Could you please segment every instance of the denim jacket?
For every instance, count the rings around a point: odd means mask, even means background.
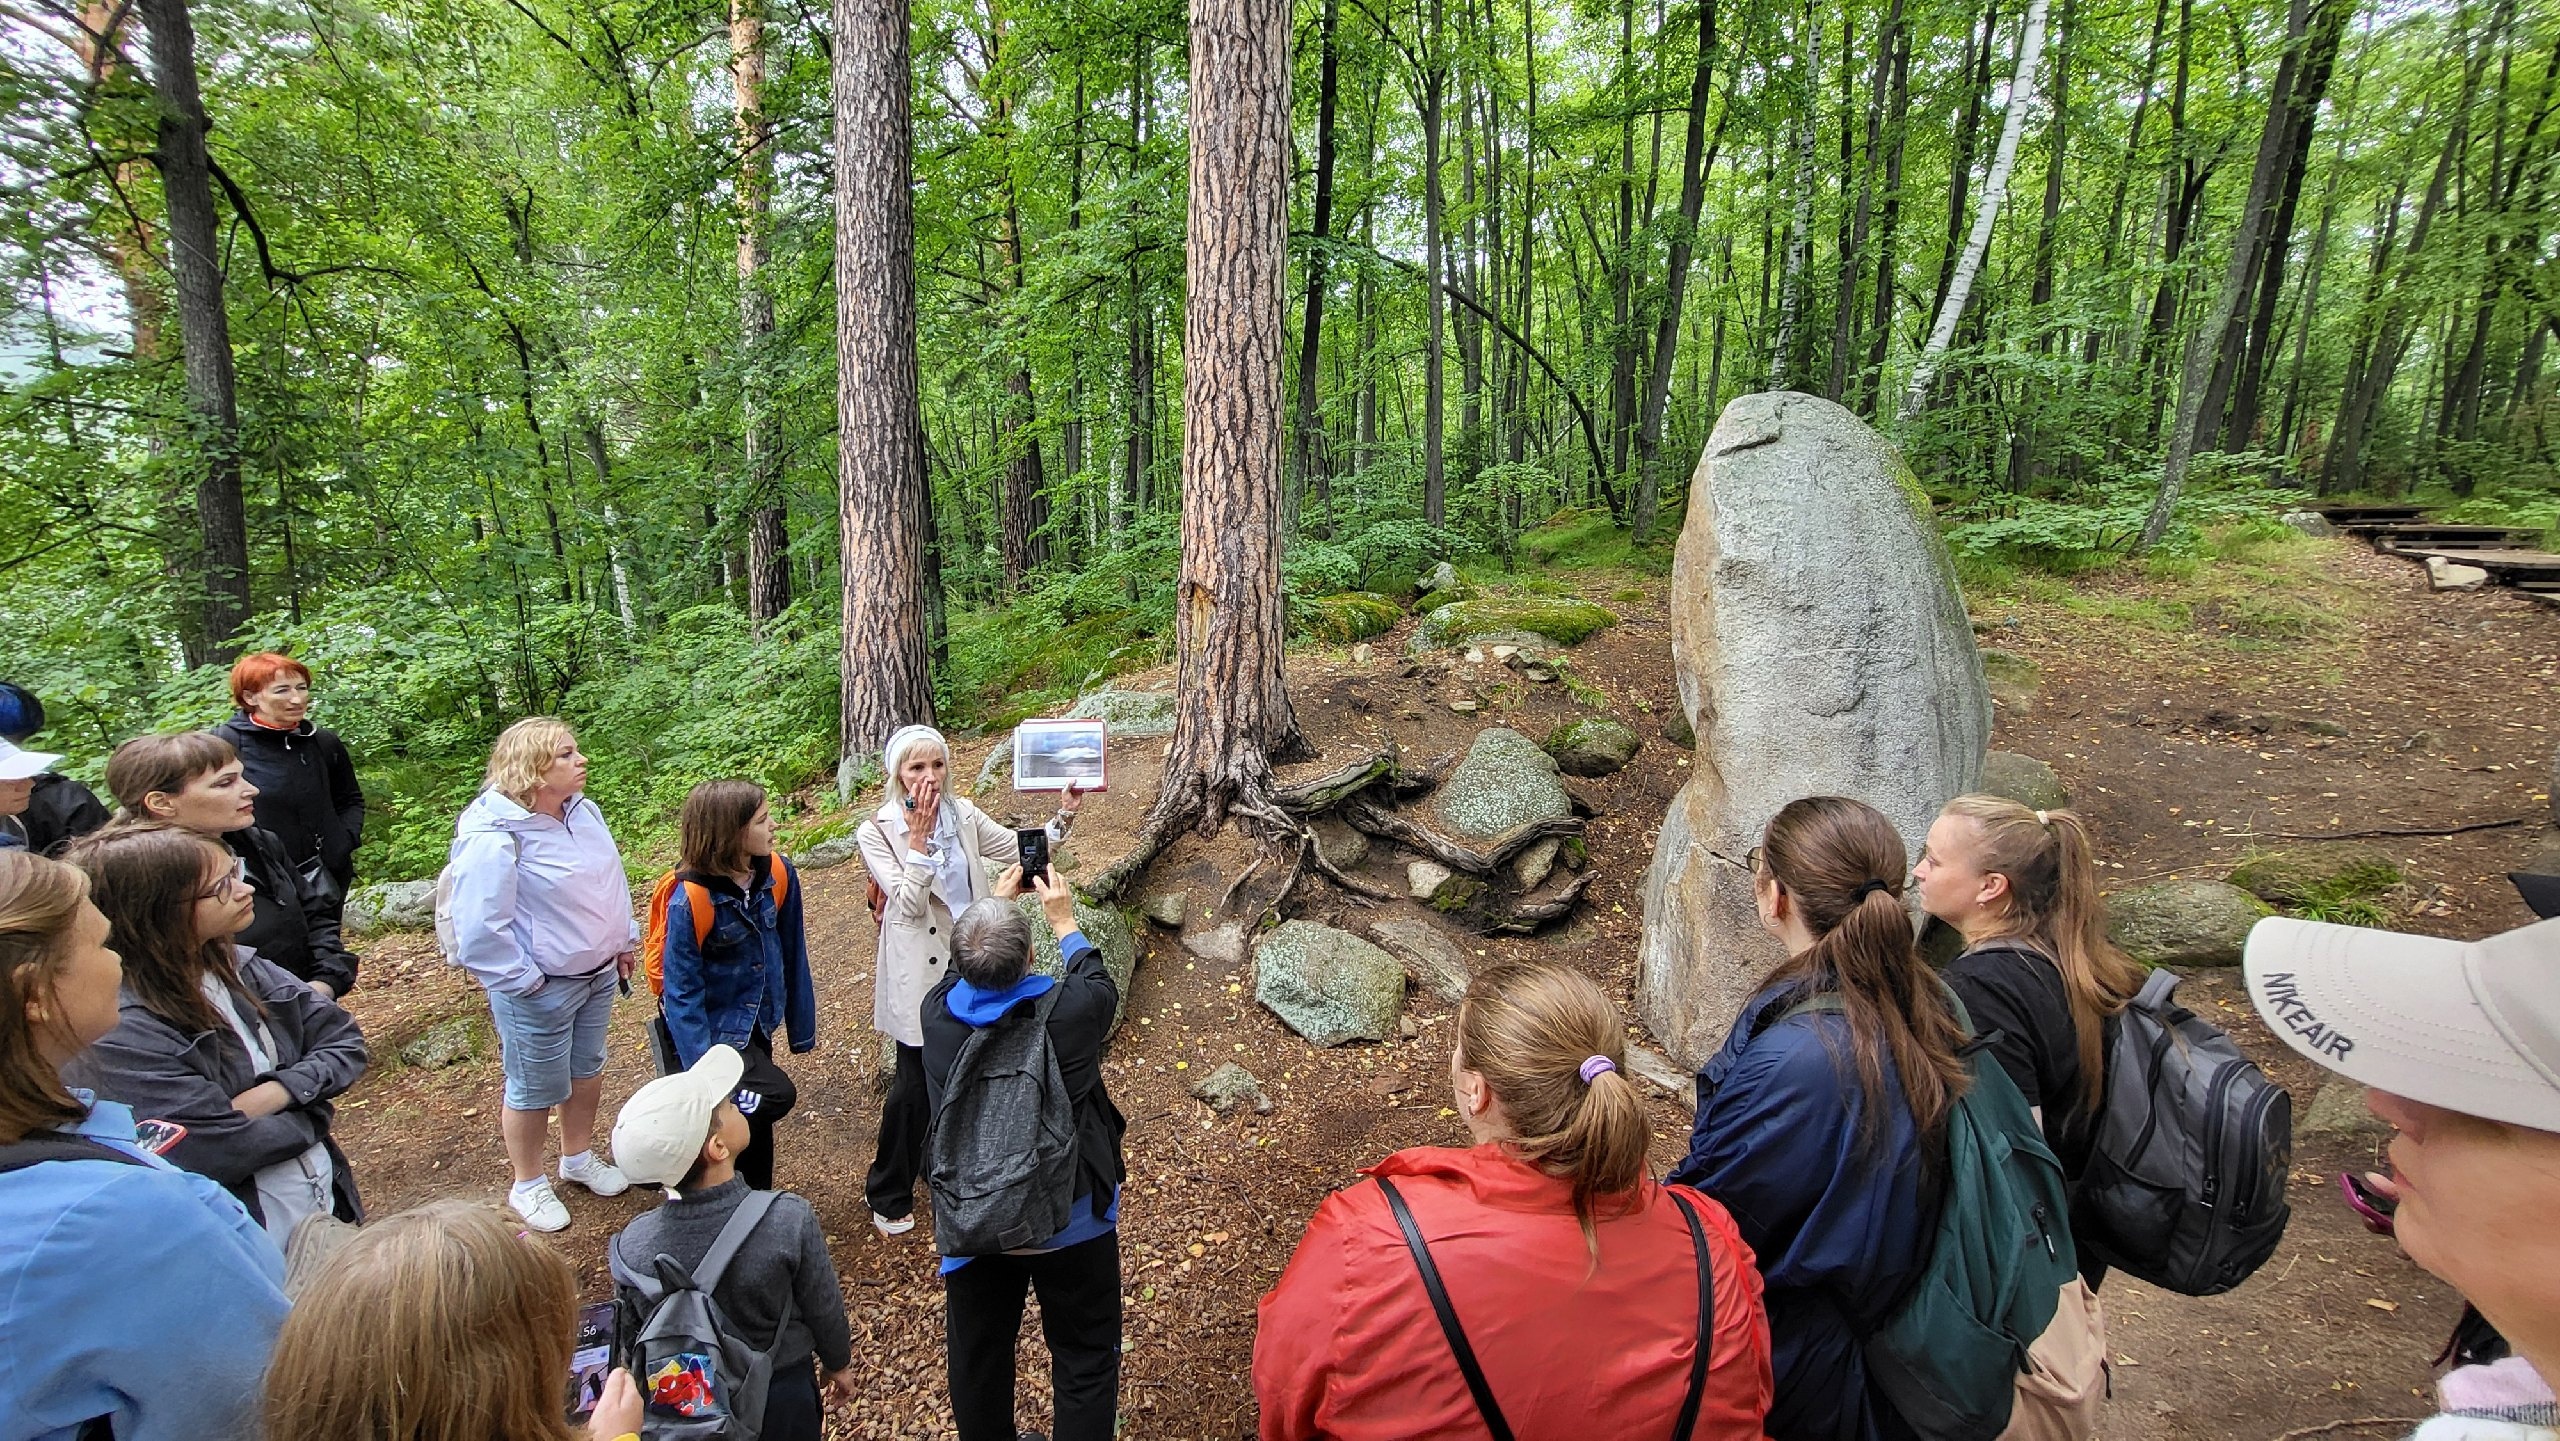
[[[679,884],[668,895],[664,945],[662,1009],[681,1066],[689,1067],[715,1043],[744,1049],[754,1032],[787,1029],[791,1052],[807,1052],[816,1046],[814,987],[806,952],[800,879],[786,858],[757,862],[751,890],[743,893],[730,877],[683,871],[679,879],[705,888],[715,912],[708,936],[697,946],[690,890]],[[776,907],[770,865],[779,863],[789,878],[788,897]]]

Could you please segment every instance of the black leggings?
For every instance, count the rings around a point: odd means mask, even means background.
[[[1016,1441],[1014,1410],[1018,1337],[1027,1288],[1039,1297],[1043,1332],[1051,1354],[1055,1441],[1112,1441],[1116,1422],[1122,1331],[1120,1255],[1115,1231],[1050,1253],[977,1257],[945,1276],[948,1378],[959,1441]]]
[[[796,1084],[772,1059],[769,1034],[758,1032],[741,1053],[745,1063],[739,1090],[755,1098],[755,1109],[746,1112],[751,1139],[737,1159],[737,1171],[754,1190],[773,1189],[774,1127],[796,1105]]]

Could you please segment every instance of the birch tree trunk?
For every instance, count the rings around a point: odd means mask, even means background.
[[[833,11],[840,536],[842,747],[850,757],[872,752],[900,725],[931,722],[935,713],[928,675],[929,620],[925,582],[930,500],[923,468],[914,292],[910,24],[907,0],[834,0]]]
[[[2026,115],[2034,100],[2037,71],[2043,45],[2048,0],[2029,0],[2020,45],[2019,58],[2001,134],[1970,233],[1901,405],[1898,418],[1906,422],[1915,417],[1923,407],[1982,264],[1998,213],[2004,203]]]

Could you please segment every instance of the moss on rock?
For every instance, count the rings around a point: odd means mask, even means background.
[[[1598,605],[1572,597],[1487,596],[1446,605],[1430,612],[1417,629],[1417,637],[1433,645],[1454,646],[1506,633],[1529,633],[1561,645],[1574,645],[1616,622],[1617,617]]]
[[[2404,878],[2396,859],[2374,847],[2357,844],[2320,844],[2268,851],[2246,858],[2228,874],[2228,881],[2269,903],[2291,909],[2378,895],[2400,884]]]
[[[1377,636],[1391,627],[1402,614],[1401,608],[1387,596],[1372,592],[1346,592],[1298,601],[1295,608],[1297,628],[1304,634],[1323,641],[1345,644]]]

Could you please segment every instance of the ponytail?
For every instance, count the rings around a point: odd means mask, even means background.
[[[1482,1076],[1518,1133],[1507,1143],[1522,1159],[1571,1184],[1574,1211],[1596,1265],[1596,1224],[1604,1207],[1619,1215],[1634,1204],[1645,1173],[1652,1126],[1633,1081],[1624,1072],[1624,1027],[1615,1008],[1594,982],[1577,972],[1541,965],[1504,965],[1487,970],[1471,983],[1458,1015],[1459,1065]]]
[[[2081,1063],[2083,1106],[2093,1113],[2103,1098],[2103,1025],[2138,993],[2146,972],[2110,941],[2095,871],[2094,847],[2085,821],[2071,809],[2036,811],[2002,797],[1970,793],[1951,800],[1943,813],[1972,821],[1978,845],[1977,869],[2007,877],[2010,899],[2001,933],[2038,948],[2050,957],[2062,976]]]
[[[1790,803],[1770,822],[1761,849],[1766,875],[1786,890],[1817,942],[1775,973],[1811,992],[1838,995],[1848,1049],[1865,1105],[1861,1128],[1861,1146],[1875,1146],[1888,1096],[1884,1062],[1889,1055],[1915,1125],[1923,1136],[1936,1137],[1965,1086],[1969,1071],[1957,1053],[1965,1041],[1936,979],[1917,951],[1911,919],[1901,899],[1906,868],[1903,840],[1884,815],[1864,803],[1840,797],[1810,797]]]

